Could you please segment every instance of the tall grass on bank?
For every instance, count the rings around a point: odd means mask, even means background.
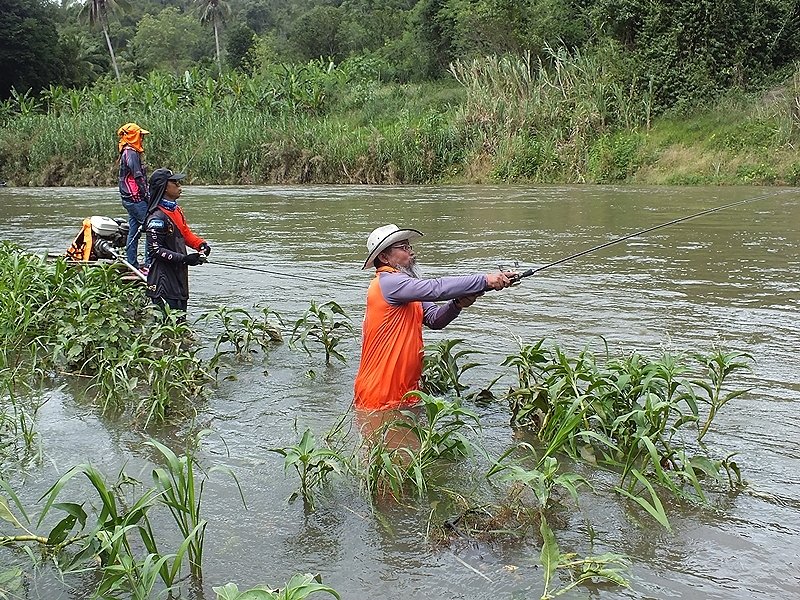
[[[633,87],[621,52],[612,43],[582,51],[548,47],[535,61],[530,54],[484,57],[453,62],[449,71],[453,79],[415,84],[382,84],[379,73],[363,56],[336,65],[323,59],[299,65],[275,65],[252,77],[233,72],[214,78],[196,69],[177,76],[151,72],[145,80],[122,82],[100,81],[90,89],[49,88],[37,96],[13,89],[11,98],[0,103],[0,178],[14,185],[112,185],[116,180],[116,129],[132,119],[152,132],[145,145],[146,163],[152,168],[165,166],[188,171],[192,184],[339,183],[385,184],[434,182],[453,179],[546,182],[597,182],[795,184],[800,182],[800,165],[794,149],[800,139],[799,68],[784,86],[761,96],[748,96],[743,109],[730,110],[728,98],[683,114],[653,115],[653,94]],[[718,125],[700,139],[696,131],[715,118]]]
[[[611,151],[604,161],[597,158],[591,163],[592,153],[604,150],[595,148],[599,140],[623,130],[632,134],[648,125],[652,99],[648,96],[638,97],[614,64],[612,50],[589,52],[548,47],[546,59],[534,60],[531,55],[492,57],[454,62],[450,67],[451,74],[467,91],[467,100],[457,111],[456,124],[472,142],[475,151],[495,157],[493,175],[500,180],[568,181],[600,180],[619,177],[618,173],[607,173],[608,166],[600,163],[618,161]]]
[[[151,169],[161,165],[188,171],[192,183],[409,183],[433,182],[459,162],[463,154],[447,118],[441,117],[449,107],[438,83],[383,90],[374,82],[365,78],[363,69],[347,64],[337,66],[322,60],[285,68],[253,78],[234,73],[214,79],[192,70],[179,77],[153,73],[145,80],[119,85],[107,84],[81,90],[49,89],[36,98],[18,94],[0,105],[0,175],[15,185],[110,185],[116,181],[116,129],[125,122],[136,121],[153,133],[145,141],[145,158]]]

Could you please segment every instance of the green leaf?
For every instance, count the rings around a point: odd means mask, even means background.
[[[543,541],[542,548],[540,554],[540,561],[544,570],[544,585],[545,593],[550,589],[550,581],[558,566],[560,557],[560,552],[554,535],[546,520],[544,514],[540,512],[541,518],[540,530]]]
[[[77,521],[77,517],[74,515],[67,515],[51,530],[47,541],[48,545],[57,545],[63,542]]]
[[[11,523],[20,529],[25,529],[11,511],[5,498],[0,495],[0,518],[6,521]]]
[[[0,597],[5,598],[15,598],[22,597],[15,594],[10,595],[12,596],[8,596],[3,592],[16,592],[22,587],[22,577],[23,573],[21,568],[13,567],[5,570],[0,570]]]
[[[672,530],[662,504],[653,487],[647,479],[636,470],[632,468],[631,472],[649,492],[651,497],[652,503],[641,497],[635,495],[620,487],[616,487],[615,490],[634,501],[641,506],[658,522],[666,529],[671,532]]]

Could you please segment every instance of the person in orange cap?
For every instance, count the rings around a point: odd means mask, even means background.
[[[148,199],[147,178],[146,169],[142,161],[143,149],[143,136],[150,133],[131,121],[118,128],[117,134],[119,138],[118,146],[119,154],[119,188],[122,204],[128,213],[128,220],[129,226],[126,253],[127,262],[146,274],[149,263],[146,255],[144,267],[140,266],[138,259],[138,244],[147,214]]]

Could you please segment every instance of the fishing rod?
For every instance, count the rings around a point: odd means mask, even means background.
[[[258,272],[271,275],[304,280],[319,283],[328,283],[334,285],[342,285],[343,282],[305,276],[268,270],[266,269],[253,267],[218,261],[216,260],[212,261],[208,260],[205,264],[213,264],[226,267]]]
[[[605,243],[595,246],[560,259],[534,269],[529,269],[516,275],[513,279],[517,281],[535,274],[549,268],[569,261],[604,248],[614,245],[635,237],[672,225],[708,214],[719,211],[739,205],[773,196],[778,194],[786,192],[790,190],[783,190],[781,191],[762,195],[733,202],[695,213],[628,234]]]
[[[523,278],[529,277],[545,269],[564,263],[593,252],[668,226],[732,207],[788,192],[790,190],[781,190],[781,191],[745,199],[708,209],[637,231],[568,256],[534,269],[529,269],[513,276],[514,281],[518,282]],[[285,273],[259,268],[218,261],[208,261],[208,263],[226,267],[252,271],[276,276],[317,282],[328,283],[332,285],[341,285],[345,282],[304,276],[296,274]]]

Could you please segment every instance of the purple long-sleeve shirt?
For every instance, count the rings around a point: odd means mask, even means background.
[[[452,300],[460,297],[481,293],[487,289],[487,280],[485,275],[449,276],[431,279],[418,279],[401,272],[383,272],[379,276],[380,289],[385,300],[391,305],[400,305],[415,301],[422,301],[423,313],[423,323],[433,329],[442,329],[451,322],[460,314],[461,310]],[[434,301],[451,300],[444,305],[436,305]]]
[[[125,146],[120,154],[119,169],[119,190],[122,201],[133,202],[148,201],[147,178],[146,170],[141,161],[141,156],[139,152],[129,146]]]

